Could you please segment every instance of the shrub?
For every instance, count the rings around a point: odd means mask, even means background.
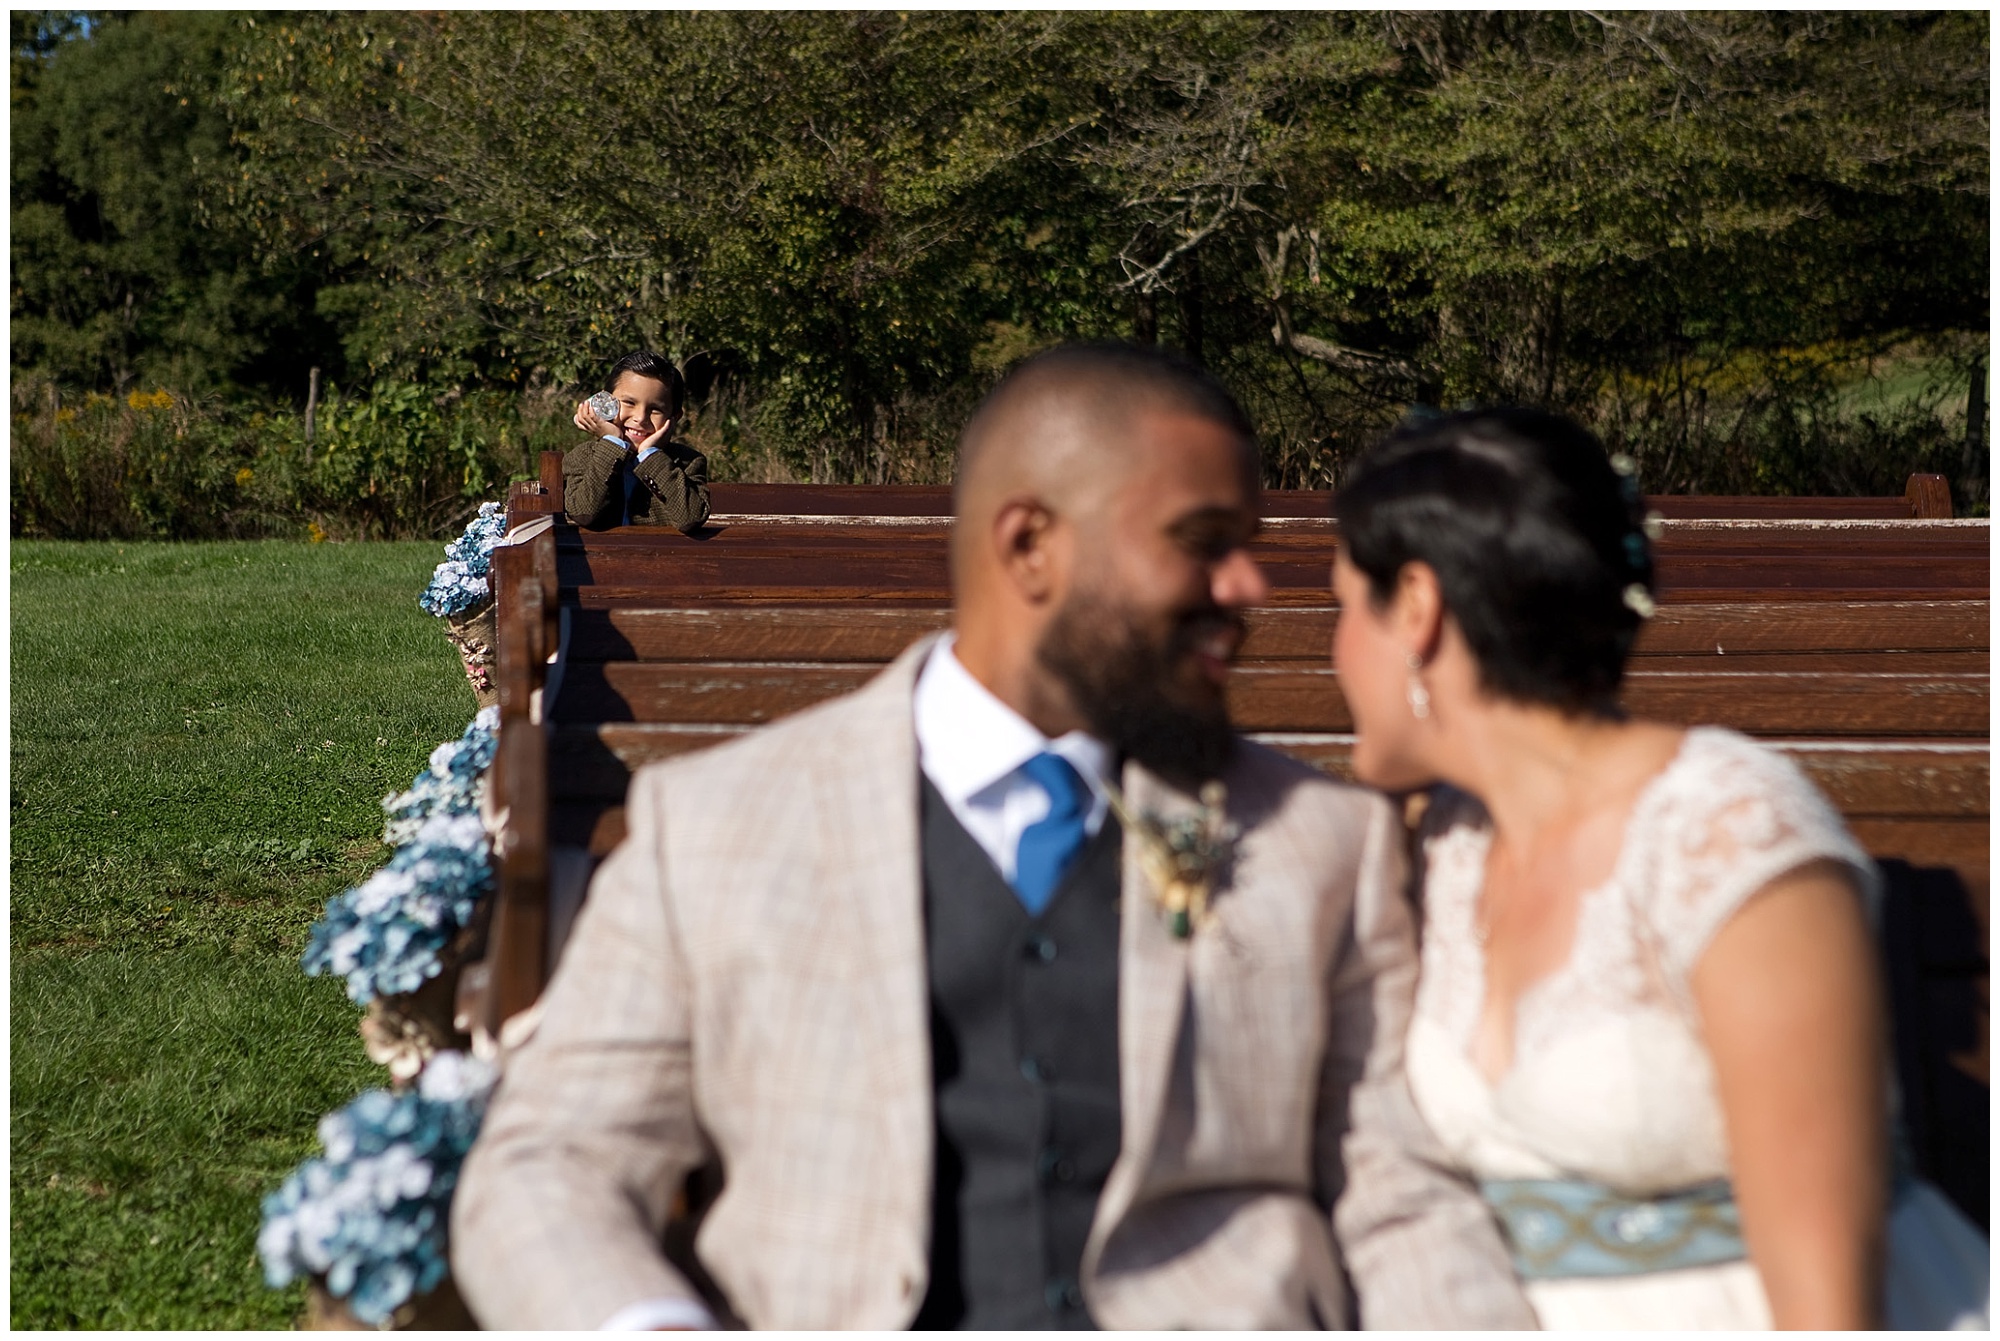
[[[11,535],[76,539],[303,537],[320,539],[437,538],[453,533],[511,480],[535,475],[540,451],[570,445],[576,391],[540,382],[524,390],[461,391],[387,380],[352,398],[330,386],[309,445],[298,409],[192,398],[161,389],[62,398],[50,382],[17,372],[12,420]],[[1613,448],[1636,456],[1649,493],[1897,495],[1912,471],[1946,474],[1960,516],[1988,511],[1984,421],[1967,434],[1969,378],[1985,376],[1983,340],[1862,351],[1835,346],[1738,354],[1704,364],[1691,356],[1646,374],[1613,376],[1579,400],[1581,417]],[[696,403],[677,433],[709,456],[712,480],[836,483],[949,483],[955,435],[985,383],[962,382],[929,394],[904,393],[878,410],[867,432],[849,440],[798,438],[779,403],[736,378],[722,378]],[[1232,351],[1214,362],[1260,427],[1267,487],[1324,489],[1337,483],[1347,462],[1395,422],[1406,405],[1383,391],[1362,397],[1319,366],[1299,366],[1270,351]]]
[[[513,479],[532,473],[537,451],[568,439],[529,397],[501,392],[443,392],[391,382],[350,400],[331,387],[310,444],[298,409],[191,399],[166,390],[136,390],[120,400],[97,392],[66,399],[48,381],[17,379],[12,419],[10,532],[13,536],[79,539],[310,537],[317,538],[429,538],[451,529]]]

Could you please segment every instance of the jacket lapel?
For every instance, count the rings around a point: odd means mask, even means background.
[[[1123,839],[1119,982],[1119,1045],[1122,1134],[1120,1154],[1101,1193],[1084,1259],[1085,1278],[1089,1278],[1110,1231],[1129,1212],[1143,1187],[1161,1131],[1186,1002],[1189,941],[1172,937],[1154,902],[1154,893],[1142,869],[1139,835],[1128,831]],[[1198,810],[1197,803],[1129,761],[1123,771],[1123,792],[1135,813],[1177,816]]]
[[[927,1275],[934,1132],[927,975],[924,943],[917,761],[912,712],[913,689],[934,635],[911,647],[850,701],[842,740],[820,790],[830,831],[819,850],[840,857],[821,871],[828,895],[852,910],[852,931],[874,969],[854,1024],[868,1030],[876,1061],[873,1072],[886,1149],[895,1154],[877,1165],[896,1181],[891,1196],[901,1212],[895,1221],[914,1230],[895,1246],[902,1259],[894,1264],[905,1280],[921,1282]],[[919,1288],[908,1302],[913,1317],[923,1294]]]

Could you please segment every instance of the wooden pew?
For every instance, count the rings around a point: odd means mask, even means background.
[[[744,516],[843,517],[951,517],[952,511],[950,486],[902,486],[758,484],[711,484],[711,512],[718,520]],[[1647,506],[1667,517],[1740,518],[1780,517],[1867,518],[1950,518],[1953,514],[1948,482],[1939,474],[1912,474],[1901,497],[1816,498],[1757,496],[1649,496]],[[1331,496],[1324,490],[1267,491],[1265,509],[1266,517],[1327,517]]]
[[[1903,500],[1650,500],[1667,518],[1656,546],[1663,606],[1641,635],[1624,697],[1634,711],[1676,722],[1718,721],[1761,736],[1793,756],[1833,801],[1891,878],[1885,936],[1897,1013],[1899,1067],[1928,1172],[1963,1164],[1971,1108],[1961,1081],[1985,1095],[1985,1036],[1966,1039],[1967,998],[1983,1000],[1990,776],[1987,524],[1939,518],[1937,495],[1914,484]],[[541,634],[502,640],[502,794],[510,816],[482,1011],[494,1027],[533,1000],[546,973],[550,862],[584,870],[623,837],[622,795],[633,767],[711,745],[862,683],[913,640],[948,624],[948,490],[714,486],[715,523],[693,537],[633,528],[594,533],[554,526],[519,557],[498,563],[502,623],[540,624]],[[1271,606],[1254,611],[1230,701],[1239,724],[1266,743],[1336,774],[1346,773],[1352,728],[1326,653],[1336,615],[1326,581],[1334,544],[1324,494],[1269,495],[1258,556],[1274,586]],[[560,513],[560,457],[509,496],[510,522]],[[1984,1182],[1960,1168],[1953,1193],[1984,1222]]]

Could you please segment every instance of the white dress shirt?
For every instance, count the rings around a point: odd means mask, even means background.
[[[1115,761],[1109,745],[1078,730],[1051,740],[987,689],[956,659],[953,635],[947,634],[931,651],[915,685],[913,706],[920,767],[957,819],[1011,885],[1014,878],[1018,844],[1024,830],[1049,814],[1049,794],[1019,770],[1028,760],[1045,751],[1055,753],[1073,766],[1090,789],[1090,804],[1085,819],[1086,834],[1094,836],[1102,826],[1109,807],[1104,793]]]
[[[932,649],[914,687],[913,712],[920,767],[961,824],[1011,885],[1021,833],[1049,813],[1049,794],[1020,771],[1023,764],[1045,750],[1059,755],[1074,767],[1090,789],[1091,799],[1085,822],[1086,834],[1097,835],[1109,810],[1104,790],[1115,761],[1113,751],[1102,741],[1077,730],[1052,741],[983,686],[955,657],[953,635],[947,633]],[[625,1331],[667,1328],[712,1329],[718,1324],[699,1302],[683,1298],[639,1300],[603,1323],[602,1330]]]

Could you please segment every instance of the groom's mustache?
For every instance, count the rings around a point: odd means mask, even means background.
[[[1247,636],[1247,621],[1242,612],[1212,605],[1184,613],[1177,618],[1166,647],[1171,658],[1178,660],[1194,652],[1202,652],[1228,663],[1234,663]]]

